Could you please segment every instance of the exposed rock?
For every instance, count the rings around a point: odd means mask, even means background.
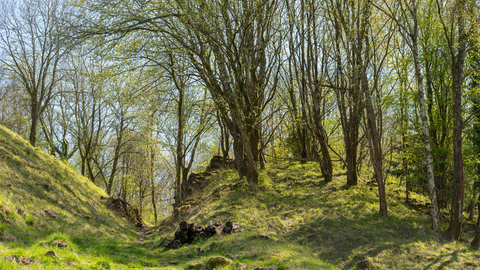
[[[18,240],[18,238],[14,236],[4,236],[3,238],[3,242],[11,243],[19,241]]]
[[[12,211],[6,206],[2,206],[0,209],[0,211],[8,215],[11,215],[12,213]]]
[[[50,216],[55,219],[57,216],[57,214],[52,210],[45,210],[45,214],[46,213]]]
[[[164,247],[176,249],[184,244],[188,244],[193,242],[197,237],[203,238],[210,237],[216,235],[220,235],[232,233],[240,230],[241,227],[232,223],[233,222],[226,222],[229,224],[229,228],[225,229],[227,227],[219,222],[214,223],[204,228],[197,223],[188,223],[184,221],[179,223],[179,227],[175,233],[174,238],[172,241],[166,243]]]
[[[227,258],[220,256],[216,257],[214,257],[209,260],[208,263],[212,268],[216,268],[217,267],[229,265],[233,263],[233,261]]]
[[[175,265],[179,264],[178,260],[173,260],[169,261],[169,264]]]
[[[129,248],[131,246],[127,244],[124,244],[123,247],[125,248]]]
[[[205,171],[200,173],[192,173],[188,176],[187,180],[182,182],[181,187],[181,191],[182,201],[186,200],[189,197],[193,194],[201,190],[209,184],[206,178],[212,174],[212,172],[215,172],[223,166],[223,156],[214,156],[211,160]],[[230,159],[226,159],[226,168],[234,168],[235,164],[234,160]]]
[[[357,267],[361,269],[367,269],[371,267],[371,264],[369,260],[362,260],[364,261],[360,261],[357,263]]]
[[[255,267],[254,270],[276,270],[277,268],[277,266],[275,265],[269,265],[271,266],[263,267]]]
[[[44,254],[47,256],[51,256],[59,258],[58,257],[58,256],[55,251],[49,251]]]
[[[15,208],[15,209],[18,214],[23,216],[24,214],[24,209],[22,207],[18,206]]]
[[[7,255],[6,257],[5,255],[5,260],[14,262],[22,264],[24,266],[30,265],[34,260],[31,258],[26,257],[22,256],[13,256]]]
[[[128,202],[121,198],[114,199],[112,198],[108,198],[106,204],[107,207],[115,212],[120,216],[125,218],[130,222],[140,228],[144,226],[143,220],[142,219],[137,208],[132,207]]]
[[[205,252],[203,248],[199,247],[197,247],[196,250],[198,253],[198,255],[201,255]]]
[[[182,191],[181,193],[182,201],[186,200],[188,197],[198,192],[207,186],[208,182],[205,177],[212,175],[211,174],[210,172],[204,172],[202,173],[191,173],[188,178],[184,181],[182,182],[181,187]]]
[[[67,244],[62,240],[56,240],[52,242],[51,245],[56,246],[60,248],[66,248],[67,246]]]
[[[187,269],[200,270],[204,268],[204,263],[200,262],[192,262],[188,265]]]
[[[234,165],[234,160],[232,159],[227,158],[225,166],[223,166],[223,156],[213,156],[209,164],[206,168],[206,171],[212,172],[222,168],[222,167],[227,168],[232,168]]]

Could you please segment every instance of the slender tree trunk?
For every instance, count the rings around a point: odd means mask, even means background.
[[[357,185],[358,181],[357,170],[357,147],[358,143],[353,138],[345,141],[346,154],[347,176],[347,186],[352,186]],[[355,133],[354,129],[349,131],[352,131],[349,133]],[[350,134],[353,135],[355,134]],[[359,136],[354,136],[357,137]]]
[[[38,123],[40,118],[39,111],[39,105],[37,101],[36,100],[36,96],[34,100],[33,98],[31,101],[31,123],[29,139],[30,144],[35,147],[36,143],[37,135],[37,131]]]
[[[379,212],[384,216],[388,215],[386,201],[385,186],[383,176],[383,170],[382,153],[380,137],[378,131],[375,116],[371,99],[370,95],[368,92],[368,87],[364,85],[365,102],[366,106],[366,119],[367,125],[366,130],[369,138],[370,150],[373,165],[376,177],[379,192],[380,208]],[[366,78],[364,78],[364,84],[366,83]]]
[[[433,229],[438,232],[440,231],[439,216],[439,209],[437,203],[437,197],[433,169],[433,160],[432,156],[430,140],[430,136],[426,111],[424,96],[423,84],[420,66],[418,51],[418,44],[417,40],[418,36],[418,28],[416,16],[416,9],[415,11],[414,18],[415,22],[415,26],[414,33],[412,36],[412,51],[414,60],[415,78],[416,76],[419,104],[419,106],[424,137],[425,152],[427,164],[427,176],[429,188],[429,192],[431,204],[431,213],[432,217]]]
[[[183,139],[184,133],[183,128],[184,126],[183,121],[184,91],[183,86],[179,87],[178,88],[179,93],[178,102],[177,114],[178,120],[177,141],[176,154],[176,186],[175,203],[175,207],[179,207],[182,202],[182,198],[181,185],[183,181],[183,170],[184,166],[183,162],[184,158],[183,153]]]
[[[159,224],[158,223],[158,218],[156,202],[155,178],[155,168],[154,170],[155,155],[153,147],[151,147],[150,152],[151,150],[150,160],[151,158],[150,166],[151,194],[152,203],[154,215],[155,225]]]
[[[463,71],[466,54],[466,48],[468,37],[465,30],[466,2],[465,0],[456,1],[458,10],[456,16],[457,16],[458,38],[458,49],[456,57],[453,57],[454,48],[451,48],[452,54],[453,97],[453,148],[454,156],[453,189],[451,215],[450,222],[448,230],[454,239],[459,239],[462,224],[463,212],[464,190],[463,152],[462,145],[463,140],[462,133],[463,129],[462,108],[462,95]]]
[[[480,246],[480,196],[479,194],[478,201],[477,200],[476,204],[478,207],[478,217],[476,231],[475,238],[472,240],[471,245],[472,246],[476,247]]]
[[[448,231],[449,230],[451,233],[453,238],[457,240],[460,235],[463,213],[464,187],[463,156],[462,143],[463,139],[462,136],[463,124],[461,102],[463,63],[457,63],[455,67],[456,71],[453,80],[453,90],[454,88],[453,99],[454,103],[453,110],[453,141],[454,163],[453,188],[452,200],[451,217]]]
[[[477,203],[476,199],[477,197],[477,190],[478,190],[475,184],[477,181],[476,179],[474,182],[473,190],[472,201],[469,210],[469,219],[472,220],[473,220],[475,212],[475,208]]]

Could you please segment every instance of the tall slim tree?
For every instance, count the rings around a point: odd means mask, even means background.
[[[60,61],[67,55],[72,46],[67,41],[65,22],[70,13],[68,3],[61,0],[23,0],[21,1],[2,1],[0,8],[0,49],[6,57],[0,58],[0,62],[7,68],[22,85],[24,90],[29,95],[30,118],[31,122],[29,140],[34,147],[37,139],[37,130],[40,118],[54,96],[58,82],[62,78]]]

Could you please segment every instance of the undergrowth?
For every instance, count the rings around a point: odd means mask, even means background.
[[[220,171],[209,178],[207,187],[186,201],[178,218],[171,216],[148,233],[144,241],[139,240],[134,227],[108,210],[100,197],[107,195],[87,179],[74,172],[67,164],[31,146],[17,135],[0,126],[0,241],[0,269],[159,269],[210,269],[209,260],[219,256],[229,258],[233,263],[220,269],[250,269],[275,265],[279,269],[356,269],[360,261],[368,261],[373,269],[476,269],[480,267],[480,252],[461,241],[446,241],[431,230],[430,220],[425,204],[429,199],[417,194],[411,194],[417,205],[406,205],[403,187],[393,180],[387,182],[388,217],[379,216],[377,188],[369,185],[367,179],[361,179],[357,186],[346,188],[345,172],[337,168],[332,182],[324,183],[317,163],[300,164],[296,162],[269,163],[266,170],[261,170],[258,186],[252,186],[244,179],[239,179],[233,170]],[[174,249],[164,249],[164,244],[171,239],[181,219],[206,225],[210,221],[233,222],[245,228],[241,233],[196,240],[193,244]],[[471,224],[465,222],[466,236],[471,239]],[[44,210],[53,210],[58,217],[52,218]],[[47,251],[55,251],[57,256],[47,256]],[[203,255],[196,252],[198,247],[205,249]],[[175,259],[179,264],[170,264]],[[443,219],[443,230],[447,224]],[[16,241],[5,241],[14,237]],[[49,192],[44,186],[50,185]]]

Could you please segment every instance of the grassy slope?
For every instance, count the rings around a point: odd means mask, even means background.
[[[467,243],[453,242],[445,242],[430,229],[430,220],[425,210],[417,211],[403,204],[404,194],[396,183],[387,185],[389,216],[385,218],[378,215],[378,205],[377,188],[361,184],[348,190],[344,189],[345,175],[337,175],[332,183],[326,184],[322,181],[318,166],[313,163],[302,165],[295,163],[286,163],[272,166],[262,173],[260,187],[255,190],[245,187],[230,188],[229,183],[236,183],[238,179],[233,172],[227,171],[212,176],[212,184],[196,198],[190,199],[191,205],[185,207],[181,218],[191,222],[206,224],[209,220],[225,222],[229,220],[242,225],[247,230],[241,234],[199,242],[195,245],[183,247],[178,250],[168,250],[162,255],[178,259],[183,267],[194,261],[206,262],[209,257],[229,253],[235,255],[237,263],[247,263],[248,267],[275,265],[282,269],[324,269],[333,268],[356,269],[358,261],[369,260],[373,269],[478,269],[480,265],[480,252],[469,248]],[[167,220],[158,230],[157,242],[169,238],[173,235],[175,221]],[[195,249],[199,245],[207,251],[202,258],[195,257]],[[272,240],[263,240],[251,239],[254,234],[268,235]],[[218,249],[210,249],[209,244],[214,241],[221,244]],[[417,201],[429,201],[425,198],[414,195]]]
[[[211,177],[209,187],[189,200],[190,204],[185,206],[180,219],[206,224],[209,220],[226,222],[230,220],[246,228],[243,232],[222,238],[216,237],[198,241],[194,244],[175,250],[165,250],[161,245],[174,234],[178,222],[169,218],[147,236],[146,242],[138,242],[136,233],[127,222],[112,215],[105,207],[100,199],[104,192],[61,162],[41,151],[36,150],[18,136],[0,126],[0,237],[15,236],[21,240],[15,243],[0,242],[0,269],[126,269],[135,268],[144,269],[164,266],[169,269],[183,269],[193,262],[205,263],[213,256],[231,254],[234,259],[234,264],[223,269],[235,269],[245,262],[247,269],[275,264],[280,269],[332,269],[343,268],[354,269],[358,261],[368,259],[376,269],[474,269],[480,267],[480,254],[478,250],[472,250],[464,243],[442,241],[431,231],[429,217],[402,204],[403,194],[394,184],[387,187],[389,212],[389,217],[383,218],[378,215],[376,189],[362,184],[347,190],[342,188],[346,176],[336,176],[333,182],[328,184],[323,183],[316,164],[285,163],[271,166],[261,173],[261,182],[258,188],[252,189],[241,183],[233,171],[224,171]],[[7,255],[31,258],[35,261],[26,267],[4,259]],[[50,245],[56,240],[61,240],[68,244],[67,249]],[[47,209],[54,210],[59,216],[55,220],[43,213]],[[48,250],[55,250],[60,259],[44,256]],[[19,206],[26,210],[24,215],[17,214],[14,209]],[[206,250],[200,258],[195,250],[199,246]],[[257,234],[270,236],[270,240],[256,239]],[[175,258],[180,264],[172,267],[167,263]],[[47,192],[44,188],[44,184],[50,184],[54,190]],[[219,248],[210,248],[211,242],[219,243]],[[427,199],[417,196],[418,201]]]
[[[137,242],[137,233],[126,221],[113,215],[105,206],[100,197],[106,195],[101,189],[77,173],[69,166],[46,153],[32,147],[17,135],[1,126],[0,127],[0,269],[17,269],[25,268],[21,264],[5,260],[5,256],[21,256],[35,260],[27,268],[32,269],[98,269],[111,267],[115,268],[151,266],[157,265],[155,258],[148,256],[137,259],[145,250]],[[16,237],[20,240],[11,244],[1,241],[6,236]],[[60,248],[52,245],[55,240],[61,240],[67,244],[67,248]],[[48,250],[54,250],[60,259],[44,255]],[[43,211],[52,210],[58,215],[54,220]],[[24,215],[17,214],[15,207],[22,207],[25,211]],[[131,244],[127,253],[123,252],[123,244]],[[46,191],[44,187],[47,183],[52,186],[52,191]]]

